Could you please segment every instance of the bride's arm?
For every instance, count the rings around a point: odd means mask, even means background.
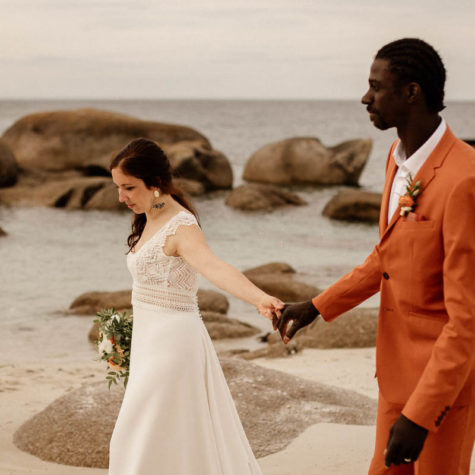
[[[261,314],[272,320],[272,313],[284,307],[284,303],[280,300],[265,293],[251,282],[240,272],[236,268],[217,257],[209,247],[201,230],[196,224],[191,226],[180,226],[174,236],[170,236],[166,246],[168,253],[172,253],[181,257],[216,286],[249,303],[255,306]]]

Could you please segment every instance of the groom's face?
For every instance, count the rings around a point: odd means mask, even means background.
[[[399,125],[404,119],[407,108],[403,88],[398,85],[397,77],[389,70],[389,61],[382,59],[375,59],[371,66],[369,78],[369,86],[368,90],[360,101],[366,106],[370,119],[377,128],[383,130]]]

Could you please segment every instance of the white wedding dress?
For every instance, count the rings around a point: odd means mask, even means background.
[[[197,303],[198,274],[180,257],[167,256],[163,250],[167,237],[174,234],[178,227],[197,224],[195,216],[181,210],[135,253],[128,253],[127,264],[133,278],[132,304],[133,308],[133,331],[129,381],[110,443],[109,475],[263,475],[249,445],[211,340],[200,316]]]

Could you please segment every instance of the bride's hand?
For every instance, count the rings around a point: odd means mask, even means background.
[[[270,320],[273,321],[275,315],[279,318],[281,314],[280,310],[284,308],[285,304],[279,299],[275,297],[265,294],[260,300],[257,306],[259,313]]]

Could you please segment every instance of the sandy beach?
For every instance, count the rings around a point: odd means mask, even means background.
[[[53,474],[106,474],[107,470],[74,467],[45,462],[18,449],[12,442],[12,435],[23,422],[41,410],[58,397],[78,387],[85,382],[102,380],[103,374],[101,365],[93,361],[87,364],[29,363],[17,363],[0,366],[1,393],[0,434],[0,475]],[[265,475],[341,475],[366,473],[371,458],[374,439],[374,426],[360,426],[324,423],[310,426],[285,449],[277,453],[258,459]],[[326,350],[306,349],[301,353],[288,358],[268,359],[259,359],[254,362],[267,368],[276,369],[311,380],[351,390],[373,398],[377,398],[377,385],[374,376],[374,348],[361,349],[342,349]],[[474,463],[470,474],[475,474]]]

